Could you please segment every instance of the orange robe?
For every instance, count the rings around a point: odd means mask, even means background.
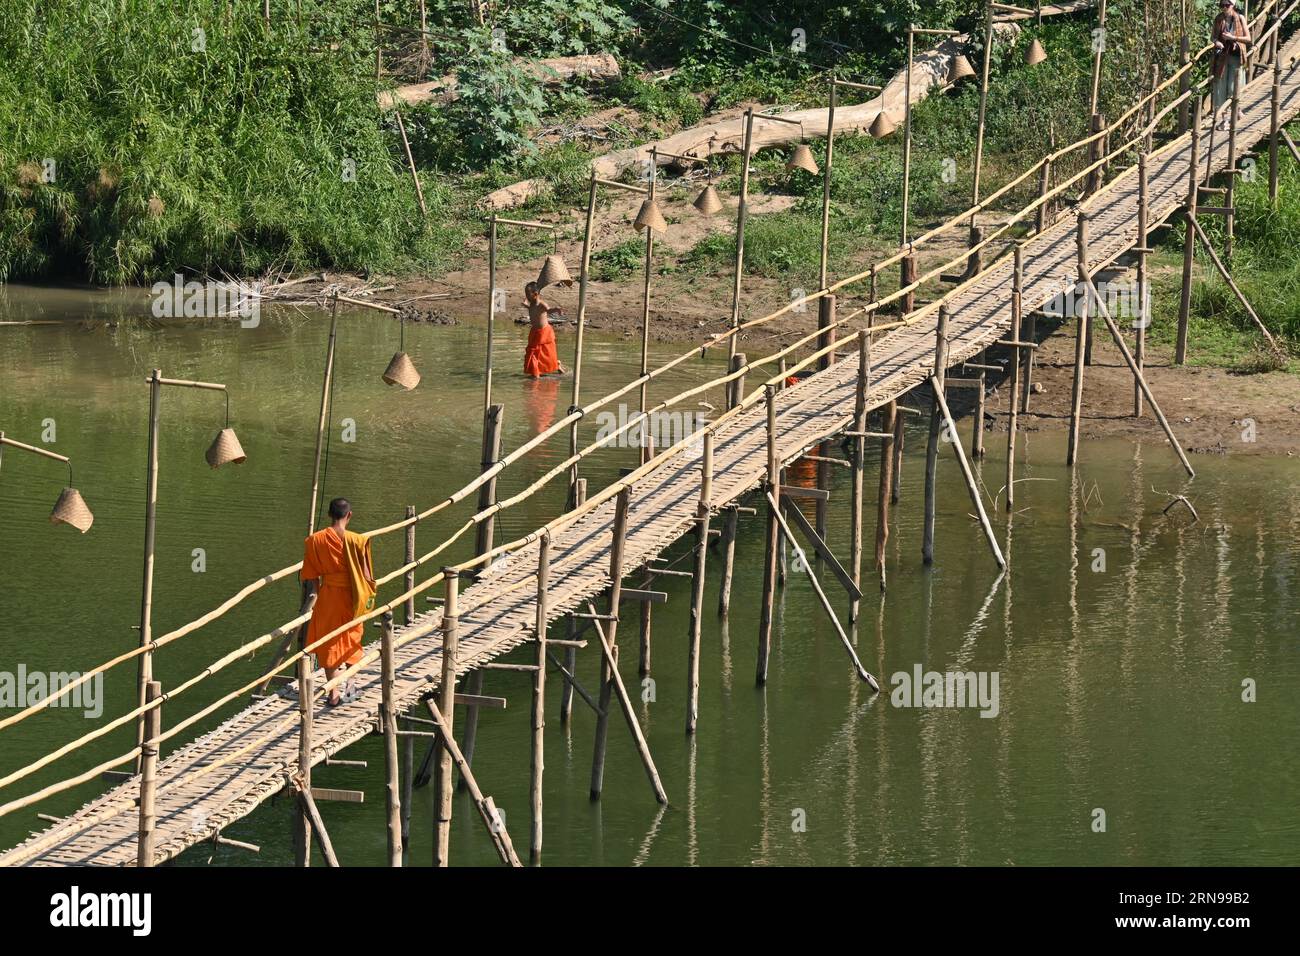
[[[321,580],[308,629],[307,642],[309,646],[357,616],[357,601],[344,542],[333,528],[328,527],[305,538],[304,558],[300,577],[302,581]],[[322,667],[333,670],[342,664],[355,665],[363,658],[362,643],[364,624],[359,623],[314,650]],[[364,573],[373,579],[372,571],[367,567]]]
[[[555,372],[559,369],[559,363],[554,330],[549,324],[531,330],[524,360],[524,374],[531,377],[537,377]]]

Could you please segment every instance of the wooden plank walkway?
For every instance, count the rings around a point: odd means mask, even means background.
[[[283,788],[298,759],[297,701],[274,696],[247,707],[208,734],[175,751],[159,765],[155,844],[158,861],[169,859],[223,830]],[[530,641],[535,611],[536,544],[496,562],[478,582],[461,592],[460,675]],[[135,865],[138,777],[120,785],[1,857],[0,863],[50,865]],[[625,568],[639,568],[693,528],[699,489],[699,447],[669,456],[630,490]],[[777,423],[781,461],[788,462],[850,425],[855,397],[856,361],[844,361],[779,394]],[[554,620],[606,591],[614,507],[611,501],[557,534],[551,544],[550,618]],[[1007,331],[1010,320],[1010,257],[950,293],[950,362],[954,365],[973,356]],[[723,426],[715,437],[713,493],[717,505],[733,502],[760,485],[766,472],[766,413],[761,404]],[[869,408],[879,407],[923,383],[930,374],[935,343],[933,322],[890,332],[874,344]],[[1040,307],[1075,281],[1075,214],[1069,213],[1024,245],[1025,309]],[[1084,205],[1091,219],[1090,265],[1098,268],[1111,263],[1136,243],[1137,180],[1135,167],[1125,171],[1096,207]],[[373,731],[380,698],[378,663],[356,677],[362,695],[354,703],[315,711],[316,763]],[[398,706],[409,706],[438,686],[441,669],[440,612],[423,613],[409,626],[420,636],[396,652]],[[1152,228],[1181,207],[1186,196],[1190,150],[1187,136],[1148,166]],[[1244,89],[1238,135],[1238,150],[1246,150],[1268,135],[1270,76],[1266,74]],[[1300,71],[1283,70],[1282,120],[1300,113]],[[252,744],[247,754],[197,778],[192,773]],[[1215,170],[1227,165],[1226,134],[1216,135]],[[1283,64],[1300,51],[1300,37],[1283,46]],[[1201,138],[1203,154],[1208,146],[1208,123]]]

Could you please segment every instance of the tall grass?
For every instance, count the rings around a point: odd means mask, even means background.
[[[256,274],[276,265],[370,271],[400,269],[444,258],[460,245],[459,228],[425,227],[391,131],[384,126],[375,102],[373,53],[329,21],[278,19],[269,30],[259,17],[260,5],[212,0],[123,0],[110,4],[52,4],[34,0],[0,0],[0,54],[7,66],[0,74],[0,279],[75,276],[110,284],[140,282],[178,270]],[[452,196],[435,182],[424,183],[433,223],[444,222]]]

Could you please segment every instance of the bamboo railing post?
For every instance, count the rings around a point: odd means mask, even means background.
[[[1191,118],[1196,112],[1191,107],[1192,98],[1188,95],[1191,88],[1190,64],[1191,60],[1190,47],[1190,38],[1185,29],[1180,37],[1179,48],[1179,63],[1180,67],[1179,94],[1181,101],[1177,109],[1179,135],[1185,133],[1191,125]]]
[[[863,473],[865,461],[867,421],[867,395],[870,385],[870,351],[871,341],[869,331],[863,330],[858,332],[858,367],[853,424],[853,429],[857,434],[852,438],[851,465],[850,536],[850,562],[849,571],[856,586],[861,589],[861,563],[863,540]],[[857,622],[860,606],[860,599],[850,598],[849,623]]]
[[[745,381],[746,375],[742,374],[728,384],[727,409],[733,408],[741,402],[745,393]],[[745,353],[738,352],[730,357],[729,364],[729,373],[736,373],[745,368],[747,362]]]
[[[1089,113],[1094,115],[1098,113],[1102,57],[1105,44],[1094,44],[1094,54],[1091,77]],[[1106,0],[1099,0],[1097,26],[1104,33],[1106,22]]]
[[[1276,45],[1278,38],[1275,32],[1272,67],[1272,80],[1270,100],[1269,167],[1269,196],[1272,207],[1276,210],[1278,203],[1279,167],[1280,96],[1281,80],[1281,57],[1278,55]]]
[[[647,410],[649,382],[646,378],[649,368],[648,362],[652,264],[654,248],[654,228],[644,228],[645,239],[644,268],[641,325],[641,347],[640,376],[643,380],[639,389],[639,410],[644,414]],[[648,200],[654,203],[656,196],[657,174],[657,151],[652,147],[650,151],[650,160],[648,190]],[[643,454],[642,463],[647,460]]]
[[[1138,305],[1135,332],[1134,356],[1139,370],[1144,367],[1146,327],[1150,322],[1148,260],[1149,194],[1148,155],[1145,151],[1138,156],[1138,179],[1139,195],[1137,225],[1137,253],[1136,276]],[[1134,417],[1141,417],[1143,410],[1143,400],[1140,385],[1134,380]]]
[[[836,297],[832,294],[823,297],[818,301],[819,310],[818,325],[824,331],[817,341],[818,350],[829,347],[836,342]],[[815,527],[819,536],[825,539],[828,508],[828,499],[818,498],[814,502]],[[828,490],[830,464],[818,460],[815,464],[816,474],[816,487],[823,491]],[[834,358],[834,352],[829,352],[818,360],[817,367],[820,372],[830,367]],[[818,447],[818,455],[824,457],[825,447]],[[816,560],[820,561],[820,555]]]
[[[1103,169],[1098,164],[1104,154],[1104,146],[1103,139],[1098,137],[1089,144],[1089,166],[1096,166],[1088,173],[1085,197],[1092,196],[1100,189],[1103,179]],[[1104,117],[1097,112],[1093,112],[1090,119],[1089,130],[1091,136],[1103,131],[1105,123]]]
[[[453,798],[452,757],[445,741],[453,735],[453,715],[457,674],[458,636],[458,605],[459,573],[452,567],[443,568],[445,584],[445,595],[441,625],[443,633],[441,681],[438,691],[440,712],[444,715],[435,768],[433,866],[438,867],[449,866],[449,845]]]
[[[980,94],[974,164],[971,207],[978,207],[980,199],[980,181],[982,166],[989,84],[994,15],[991,0],[986,0],[984,12],[985,29],[982,62]],[[976,241],[974,231],[976,227],[976,213],[972,211],[970,222],[972,246]]]
[[[933,564],[933,541],[935,521],[936,493],[936,472],[941,425],[939,392],[944,386],[948,352],[947,335],[949,312],[946,302],[940,306],[936,328],[936,342],[931,385],[937,384],[936,394],[932,397],[929,435],[927,447],[924,492],[924,506],[922,556],[925,564]],[[952,434],[951,439],[956,440],[956,436]]]
[[[964,277],[968,279],[977,275],[982,271],[983,265],[982,248],[981,244],[984,238],[984,228],[973,224],[969,229],[968,248],[972,250],[967,257]]]
[[[336,292],[331,298],[331,316],[322,386],[321,398],[315,443],[314,466],[310,497],[308,521],[306,535],[310,536],[315,530],[324,437],[328,423],[328,418],[336,350],[338,315],[338,296]]]
[[[311,852],[311,826],[306,805],[301,796],[304,792],[310,794],[312,765],[311,758],[313,731],[314,674],[312,670],[311,655],[303,653],[297,663],[299,726],[299,748],[297,774],[297,785],[299,792],[293,827],[296,867],[309,867]]]
[[[533,674],[531,762],[530,767],[530,804],[532,819],[530,853],[530,862],[534,865],[540,863],[543,838],[543,803],[545,678],[547,665],[547,639],[548,608],[547,589],[549,585],[551,540],[549,532],[543,531],[539,541],[536,610],[534,630],[537,648]]]
[[[1200,126],[1200,110],[1193,110],[1193,121],[1191,125],[1191,142],[1188,189],[1186,202],[1187,208],[1185,230],[1184,250],[1175,356],[1175,364],[1184,365],[1186,358],[1195,248],[1195,237],[1191,222],[1195,218],[1199,192]]]
[[[730,327],[733,333],[729,340],[729,357],[735,355],[739,336],[735,332],[740,324],[740,304],[744,256],[744,239],[747,214],[747,198],[752,158],[751,149],[754,112],[751,107],[744,113],[744,131],[741,160],[742,164],[737,213],[734,262],[733,289],[731,308]]]
[[[907,32],[907,57],[904,78],[904,130],[902,203],[900,237],[900,247],[904,248],[908,247],[908,228],[910,188],[910,175],[912,138],[911,81],[914,53],[914,27],[909,25]],[[904,285],[908,284],[906,277],[906,267],[904,267]]]
[[[764,571],[761,600],[756,677],[756,684],[763,685],[767,679],[773,621],[773,607],[776,582],[780,528],[777,514],[769,504],[765,544]],[[765,385],[765,394],[767,421],[767,486],[773,500],[780,502],[780,481],[776,434],[776,387],[770,383]]]
[[[901,418],[896,401],[890,401],[884,412],[884,420],[881,431],[885,433],[892,433],[894,437],[882,441],[880,467],[875,545],[875,568],[879,578],[881,591],[886,589],[885,555],[889,532],[889,507],[893,482],[894,446],[897,442],[898,423]]]
[[[393,649],[393,616],[390,610],[381,617],[381,715],[385,747],[387,834],[388,859],[390,867],[401,867],[403,848],[402,825],[403,815],[398,745],[396,696],[395,691],[395,665]]]
[[[561,686],[560,718],[562,723],[566,723],[572,718],[573,686],[566,680]],[[569,674],[576,674],[577,658],[577,647],[571,643],[564,648],[564,665]],[[580,508],[585,504],[587,492],[587,479],[578,479],[574,489],[574,508]],[[570,642],[577,639],[577,620],[569,614],[566,626],[566,637]]]
[[[598,185],[598,178],[593,171],[590,180],[580,266],[579,295],[575,322],[573,375],[570,400],[569,415],[579,410],[584,331],[587,300],[590,281],[590,263]],[[570,426],[570,457],[576,456],[578,449],[578,427],[581,420],[575,420]],[[573,501],[575,485],[578,480],[578,464],[575,460],[570,470],[570,491],[569,500]]]
[[[1240,110],[1240,89],[1242,85],[1242,77],[1240,73],[1234,85],[1229,114],[1228,145],[1228,161],[1225,171],[1226,184],[1225,203],[1225,234],[1224,261],[1230,265],[1233,254],[1235,233],[1235,201],[1236,185],[1240,172],[1237,166],[1237,133]],[[1249,67],[1245,64],[1250,60],[1248,52],[1244,57],[1242,72],[1248,74]]]
[[[630,494],[630,489],[625,485],[618,491],[612,534],[610,553],[610,586],[607,635],[610,648],[610,659],[602,658],[600,687],[591,779],[590,795],[593,800],[599,799],[602,794],[610,707],[614,681],[613,671],[617,666],[617,629],[621,597],[624,555]]]
[[[150,403],[146,479],[146,499],[143,573],[140,622],[140,646],[147,649],[138,657],[137,688],[137,708],[145,705],[147,684],[153,680],[152,657],[152,615],[159,453],[160,404],[162,384],[162,370],[154,368],[150,378]],[[146,735],[145,715],[141,714],[137,721],[136,745],[141,747]],[[137,769],[142,758],[137,757]]]
[[[404,773],[402,786],[401,803],[400,836],[404,854],[409,848],[410,819],[416,769],[414,759],[415,737],[407,736],[404,741],[403,750]]]
[[[145,736],[142,743],[139,809],[137,867],[149,867],[153,866],[154,833],[156,818],[155,810],[157,786],[156,773],[160,748],[161,722],[161,705],[159,701],[162,695],[160,682],[151,679],[146,686],[146,704],[159,704],[145,713]]]
[[[487,473],[495,466],[501,455],[502,418],[504,406],[500,404],[492,404],[485,411],[480,460],[480,474]],[[461,749],[467,763],[472,766],[476,743],[479,708],[473,704],[466,706],[465,721]],[[478,525],[476,533],[475,554],[480,556],[492,550],[494,541],[495,517],[490,515]],[[497,477],[493,476],[480,486],[476,509],[481,513],[496,503]],[[467,693],[473,697],[482,695],[484,684],[484,670],[476,667],[468,676]],[[466,780],[461,776],[457,787],[462,790],[466,787]]]
[[[1066,464],[1071,466],[1077,461],[1086,347],[1089,325],[1090,273],[1088,263],[1088,215],[1081,210],[1078,214],[1076,235],[1077,257],[1077,281],[1074,299],[1076,314],[1076,339],[1071,397],[1071,412]]]
[[[651,670],[653,626],[652,603],[648,601],[639,601],[638,605],[639,617],[638,642],[638,676],[645,677],[649,675]],[[647,589],[652,586],[655,578],[653,570],[647,563],[643,568],[645,575],[642,586]]]
[[[1150,71],[1150,98],[1144,116],[1146,132],[1141,151],[1147,153],[1151,152],[1154,147],[1154,135],[1159,96],[1156,92],[1160,84],[1160,65],[1152,63]]]
[[[904,415],[895,413],[894,420],[894,434],[892,458],[892,472],[890,484],[890,503],[898,503],[900,495],[902,471],[904,435]]]
[[[491,404],[493,377],[495,325],[497,298],[497,249],[498,227],[497,216],[494,211],[489,218],[488,237],[488,301],[487,324],[485,347],[484,396],[484,441],[486,443],[487,417]]]
[[[972,458],[983,458],[985,454],[984,433],[986,370],[982,367],[977,370],[975,378],[978,384],[976,390],[976,405],[973,417],[972,428]],[[976,356],[976,364],[983,366],[987,363],[987,350],[981,350]]]
[[[739,508],[735,505],[725,506],[725,516],[720,544],[722,559],[722,568],[718,607],[718,616],[725,619],[729,615],[730,595],[734,566],[736,539],[738,527]]]
[[[699,661],[702,626],[702,617],[711,509],[713,465],[713,431],[705,431],[703,437],[700,494],[697,510],[697,538],[692,583],[688,653],[686,732],[691,735],[695,732],[698,719],[699,701]]]
[[[831,187],[831,175],[834,151],[834,126],[837,101],[837,84],[833,72],[830,81],[827,122],[825,167],[823,171],[823,187],[819,263],[819,291],[826,291],[828,284],[828,260]]]
[[[1040,168],[1039,185],[1039,203],[1035,215],[1035,232],[1039,234],[1045,231],[1048,224],[1048,203],[1047,196],[1050,190],[1051,166],[1050,157],[1045,157],[1042,161]]]
[[[1012,511],[1014,494],[1014,470],[1018,422],[1019,384],[1020,364],[1025,353],[1031,350],[1017,346],[1012,348],[1008,394],[1008,429],[1006,475],[1006,511],[1009,518]],[[1011,332],[1016,342],[1023,342],[1022,333],[1023,248],[1020,243],[1014,246],[1013,280],[1011,302]]]
[[[414,519],[417,513],[416,508],[412,505],[407,505],[404,517],[410,522],[405,529],[405,536],[404,565],[412,565],[416,560],[416,523]],[[415,602],[413,594],[404,604],[404,624],[410,627],[415,617]],[[415,586],[415,570],[413,566],[404,576],[404,590],[411,592]]]
[[[916,283],[918,272],[917,256],[909,254],[900,261],[900,288],[907,288]],[[915,310],[915,290],[905,293],[900,299],[900,316],[905,317]]]

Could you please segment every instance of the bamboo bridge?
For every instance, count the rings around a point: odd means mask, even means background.
[[[1300,113],[1300,38],[1283,43],[1274,25],[1271,56],[1239,94],[1230,135],[1216,132],[1208,115],[1183,133],[1172,128],[1175,111],[1199,102],[1204,83],[1184,82],[1204,50],[1116,121],[1045,158],[983,202],[925,234],[885,262],[804,299],[821,301],[818,330],[759,360],[736,355],[728,374],[708,384],[728,386],[728,411],[672,447],[645,455],[641,466],[585,501],[577,470],[577,422],[594,408],[657,376],[658,369],[562,420],[436,507],[376,533],[404,528],[479,491],[480,508],[451,542],[512,503],[481,497],[497,473],[539,442],[571,430],[573,454],[547,477],[570,477],[577,498],[572,509],[521,540],[480,550],[478,558],[415,583],[415,572],[451,541],[382,579],[407,578],[404,592],[365,617],[383,628],[356,676],[360,698],[330,709],[320,705],[323,675],[312,673],[301,650],[276,669],[296,665],[305,699],[273,692],[161,759],[159,744],[209,713],[247,698],[248,686],[227,695],[164,735],[158,721],[163,702],[234,660],[295,633],[305,613],[217,661],[195,680],[149,699],[115,724],[144,720],[143,744],[104,764],[0,807],[5,815],[138,760],[137,773],[0,857],[0,865],[124,865],[161,863],[208,840],[287,787],[303,799],[294,837],[306,848],[313,832],[328,862],[335,861],[313,800],[310,769],[371,733],[384,732],[387,747],[390,851],[410,794],[399,796],[396,745],[401,734],[438,741],[434,859],[445,864],[452,764],[462,775],[503,862],[518,864],[520,858],[452,733],[454,708],[489,706],[479,678],[495,668],[533,673],[532,851],[540,853],[544,679],[548,670],[570,682],[573,651],[594,642],[605,668],[594,696],[576,688],[598,716],[591,792],[601,791],[605,742],[611,722],[627,724],[656,800],[668,802],[617,667],[620,602],[654,600],[653,592],[623,588],[623,578],[648,567],[676,540],[695,534],[688,722],[697,719],[701,597],[710,518],[725,517],[723,581],[730,582],[737,505],[757,489],[767,518],[765,612],[758,644],[758,680],[766,678],[776,541],[801,537],[823,558],[855,603],[861,597],[862,471],[866,441],[883,441],[880,514],[887,524],[889,462],[901,436],[897,400],[1001,343],[1012,353],[1011,442],[1015,441],[1018,375],[1032,373],[1033,314],[1069,286],[1095,290],[1092,277],[1128,256],[1144,264],[1149,232],[1196,201],[1209,177],[1234,168],[1251,146],[1268,141],[1276,163],[1280,126]],[[846,571],[796,510],[781,508],[781,469],[829,438],[852,439],[854,555]],[[955,231],[1038,173],[1040,195],[945,265],[917,276],[916,249]],[[1102,320],[1132,368],[1136,384],[1190,475],[1190,467],[1104,300],[1096,296],[1091,319],[1078,318],[1076,358],[1082,358],[1093,321]],[[836,308],[836,293],[894,266],[901,268],[905,284],[857,309]],[[185,637],[259,589],[295,573],[297,566],[261,578],[210,614],[155,641],[148,651]],[[932,520],[935,437],[948,412],[942,388],[931,387],[926,509]],[[954,443],[994,562],[1005,563],[957,439]],[[1045,171],[1071,153],[1086,157],[1082,170],[1054,186]],[[735,349],[739,333],[789,311],[740,323],[702,345]],[[918,306],[914,292],[937,278],[956,283],[937,300]],[[442,606],[415,614],[415,598],[438,584],[443,588]],[[1077,363],[1071,451],[1075,455],[1083,363]],[[853,667],[875,684],[836,620]],[[547,638],[547,623],[568,619],[566,638]],[[1051,210],[1073,188],[1083,193],[1073,209]],[[526,645],[530,663],[505,663],[501,658]],[[43,709],[38,705],[0,723],[0,730]],[[868,415],[880,409],[880,431],[868,431]],[[1106,168],[1140,155],[1107,181]],[[41,767],[77,748],[69,745],[36,764]],[[762,385],[746,393],[746,377],[763,374]],[[809,376],[787,387],[786,376],[806,368]],[[0,781],[2,787],[28,775],[29,766]],[[964,278],[943,275],[954,266],[967,268]],[[701,393],[700,385],[658,407]],[[406,607],[403,624],[392,624],[392,612]],[[131,651],[101,669],[140,655]]]

